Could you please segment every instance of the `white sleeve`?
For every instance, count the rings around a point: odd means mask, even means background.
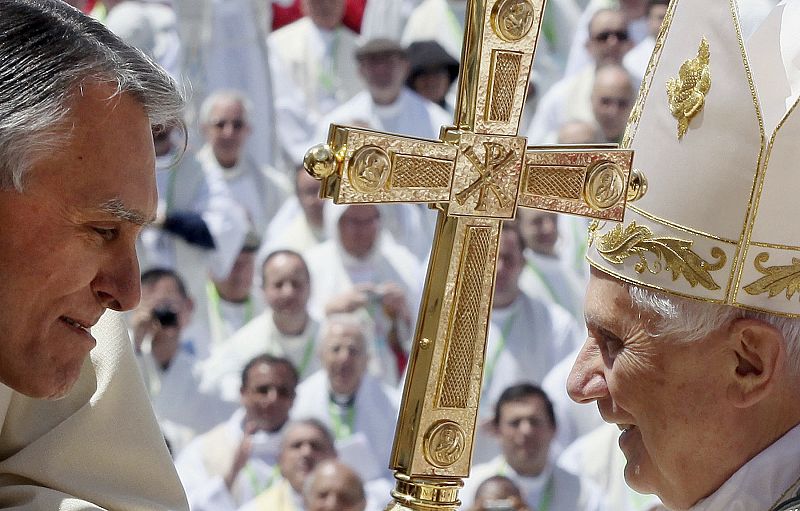
[[[240,251],[248,229],[248,221],[244,210],[233,198],[223,176],[215,169],[204,168],[205,180],[195,198],[196,207],[206,224],[214,240],[215,248],[209,268],[214,277],[223,278],[228,275]]]
[[[202,456],[201,443],[196,439],[181,452],[176,461],[176,468],[186,491],[190,506],[192,511],[232,511],[236,510],[236,505],[221,476],[213,476],[207,473]]]

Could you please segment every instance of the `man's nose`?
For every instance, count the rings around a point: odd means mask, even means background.
[[[92,283],[92,289],[99,302],[103,307],[119,311],[131,310],[138,305],[141,295],[138,261],[133,247],[129,250],[119,251],[106,255],[105,260],[101,265]]]
[[[602,357],[599,348],[590,337],[584,344],[577,357],[570,372],[567,382],[567,391],[572,400],[579,403],[589,403],[605,397],[608,393]]]

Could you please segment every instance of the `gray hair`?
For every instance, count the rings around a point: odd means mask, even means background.
[[[375,324],[365,309],[361,308],[351,312],[339,312],[328,314],[323,320],[320,329],[320,348],[322,350],[332,327],[339,325],[353,327],[361,334],[365,351],[368,356],[372,356],[375,335]]]
[[[245,121],[249,122],[253,108],[253,104],[249,97],[237,90],[231,89],[219,89],[210,94],[201,104],[199,112],[199,122],[201,126],[205,126],[211,122],[211,112],[218,102],[229,101],[237,103],[242,106]]]
[[[65,132],[59,132],[82,85],[87,82],[108,83],[117,86],[114,96],[128,93],[142,106],[153,126],[166,125],[182,126],[181,115],[185,100],[171,77],[142,52],[129,46],[99,23],[59,0],[0,0],[0,189],[23,189],[25,174],[38,157],[61,146],[69,135]]]
[[[754,311],[733,306],[706,302],[685,298],[638,286],[626,284],[633,303],[640,313],[651,313],[657,318],[645,325],[645,332],[652,337],[666,337],[690,341],[698,340],[709,335],[735,319],[742,318],[754,319],[765,322],[780,331],[787,343],[789,366],[794,373],[800,374],[800,318],[785,317],[765,312]]]

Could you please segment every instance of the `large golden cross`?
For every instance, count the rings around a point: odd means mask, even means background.
[[[469,473],[483,369],[501,222],[514,218],[518,205],[620,221],[628,198],[645,192],[642,180],[629,188],[633,152],[611,145],[526,148],[526,139],[517,134],[545,0],[471,0],[468,7],[454,127],[443,127],[438,142],[331,124],[327,145],[312,148],[306,156],[306,169],[322,182],[321,196],[340,204],[400,202],[428,203],[440,210],[404,390],[390,466],[395,472],[394,502],[386,509],[453,510],[458,506],[458,490]]]

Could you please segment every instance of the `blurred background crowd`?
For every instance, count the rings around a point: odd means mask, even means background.
[[[302,171],[302,156],[310,146],[325,141],[330,122],[433,139],[452,119],[467,1],[459,0],[69,0],[163,65],[187,91],[186,133],[165,129],[153,133],[157,158],[158,216],[138,240],[143,300],[126,318],[146,385],[193,510],[380,510],[388,502],[393,477],[387,466],[435,222],[435,212],[422,205],[335,205],[318,199],[319,183]],[[588,270],[584,261],[586,222],[581,219],[523,209],[502,231],[472,473],[461,493],[464,510],[594,511],[649,511],[660,508],[657,499],[635,493],[623,482],[617,428],[603,423],[595,406],[570,403],[564,385],[574,354],[584,340],[582,297]],[[530,144],[619,142],[667,7],[667,0],[549,0],[544,15],[520,130]]]

